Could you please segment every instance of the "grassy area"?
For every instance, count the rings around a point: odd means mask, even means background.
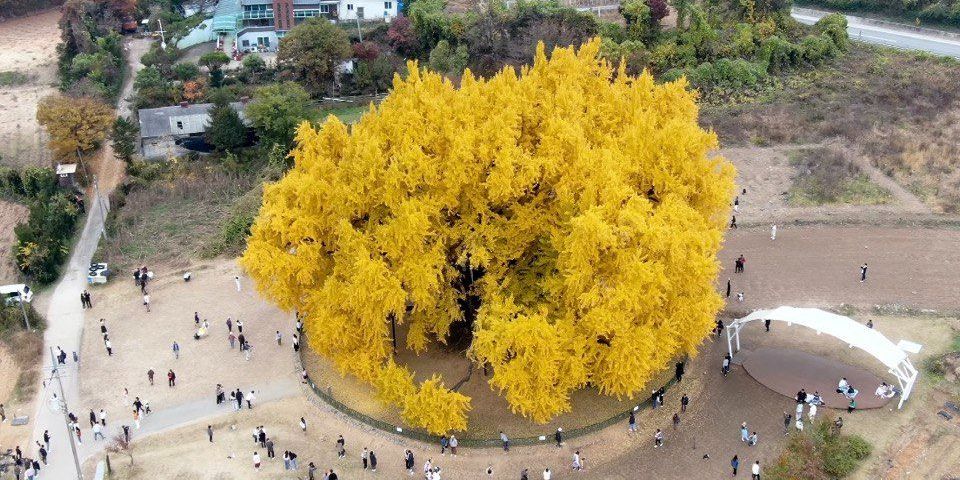
[[[806,427],[803,433],[792,435],[783,452],[772,467],[766,470],[767,478],[778,480],[799,479],[837,479],[846,477],[855,471],[860,464],[871,454],[872,446],[859,435],[843,435],[828,421],[822,420]]]
[[[26,74],[16,71],[0,71],[0,87],[7,87],[23,85],[31,81],[32,77]]]
[[[323,109],[319,118],[323,119],[330,115],[335,115],[344,123],[349,125],[358,122],[362,116],[368,109],[368,105],[353,105],[347,106],[333,108]]]
[[[242,248],[248,226],[259,205],[259,194],[264,162],[254,163],[257,152],[251,151],[248,160],[232,158],[218,162],[206,159],[131,165],[130,178],[110,202],[115,206],[108,220],[108,239],[102,241],[96,257],[110,263],[117,272],[127,270],[136,265],[161,263],[173,267],[187,265],[195,257],[210,257],[225,253],[238,253]]]
[[[39,360],[43,354],[43,332],[45,328],[45,319],[33,309],[32,305],[26,304],[23,312],[18,304],[6,306],[0,305],[0,341],[12,355],[13,359],[19,370],[15,385],[10,399],[16,402],[23,402],[30,398],[34,393],[39,373]],[[24,311],[27,314],[32,330],[28,331],[25,326],[23,316]]]
[[[960,80],[960,61],[857,44],[845,55],[820,68],[781,79],[752,96],[721,104],[708,104],[703,108],[702,123],[718,132],[722,144],[729,146],[751,144],[769,145],[818,143],[835,138],[863,153],[874,165],[909,189],[920,193],[933,208],[946,212],[960,212],[960,144],[952,140],[960,137]]]
[[[836,204],[872,205],[889,203],[893,197],[889,192],[871,181],[852,161],[853,152],[836,145],[800,150],[792,155],[791,162],[797,170],[793,185],[788,193],[788,200],[792,205],[801,206]]]

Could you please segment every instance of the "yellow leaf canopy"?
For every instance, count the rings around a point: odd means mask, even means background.
[[[444,78],[411,65],[408,79],[395,78],[392,93],[350,130],[332,116],[318,131],[305,123],[298,132],[294,167],[282,180],[267,187],[242,263],[262,291],[282,307],[303,312],[311,346],[346,372],[382,387],[381,396],[404,406],[404,418],[425,425],[414,405],[435,405],[441,380],[425,382],[431,391],[416,393],[412,375],[391,362],[389,316],[408,325],[407,346],[421,352],[431,341],[445,342],[452,323],[465,320],[459,304],[468,292],[481,298],[472,328],[471,359],[493,366],[492,387],[501,390],[516,412],[542,422],[569,408],[569,392],[590,383],[607,395],[633,396],[677,355],[692,352],[710,331],[721,300],[712,288],[735,172],[727,161],[707,158],[717,136],[698,127],[695,94],[687,90],[685,80],[657,85],[649,74],[631,77],[598,58],[598,40],[580,48],[555,49],[549,60],[540,47],[533,65],[517,73],[508,68],[490,79],[479,79],[466,72],[459,88]],[[445,426],[429,425],[431,431],[463,427],[469,398],[457,398]],[[468,269],[483,273],[465,293],[461,278]],[[408,391],[409,402],[397,399]]]

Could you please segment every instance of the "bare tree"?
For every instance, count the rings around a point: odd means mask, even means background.
[[[106,449],[108,453],[123,454],[129,457],[131,467],[133,465],[133,449],[132,442],[129,441],[123,433],[119,433],[113,437],[112,442]]]

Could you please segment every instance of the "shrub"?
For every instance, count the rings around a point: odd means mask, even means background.
[[[767,78],[766,66],[762,64],[741,59],[722,58],[713,63],[707,62],[692,68],[670,70],[663,75],[664,81],[671,81],[685,75],[696,88],[721,88],[741,89],[755,86],[761,81]]]
[[[830,37],[835,46],[841,51],[847,51],[849,47],[849,39],[847,29],[847,22],[846,17],[840,14],[832,14],[824,17],[817,21],[815,25],[818,30]]]
[[[192,80],[200,76],[200,69],[196,64],[190,63],[177,63],[173,68],[173,75],[175,79],[182,81]]]
[[[820,35],[810,35],[804,38],[799,47],[801,58],[806,62],[814,65],[819,64],[826,60],[836,57],[840,52],[830,36],[825,33]]]

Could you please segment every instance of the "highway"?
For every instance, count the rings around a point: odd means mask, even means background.
[[[906,25],[900,27],[887,22],[880,22],[853,16],[847,15],[849,36],[851,40],[881,45],[904,50],[916,50],[943,56],[948,56],[960,59],[960,35],[945,33],[939,33],[927,29],[919,30]],[[799,22],[810,25],[829,13],[822,11],[803,8],[793,8],[790,15]]]

